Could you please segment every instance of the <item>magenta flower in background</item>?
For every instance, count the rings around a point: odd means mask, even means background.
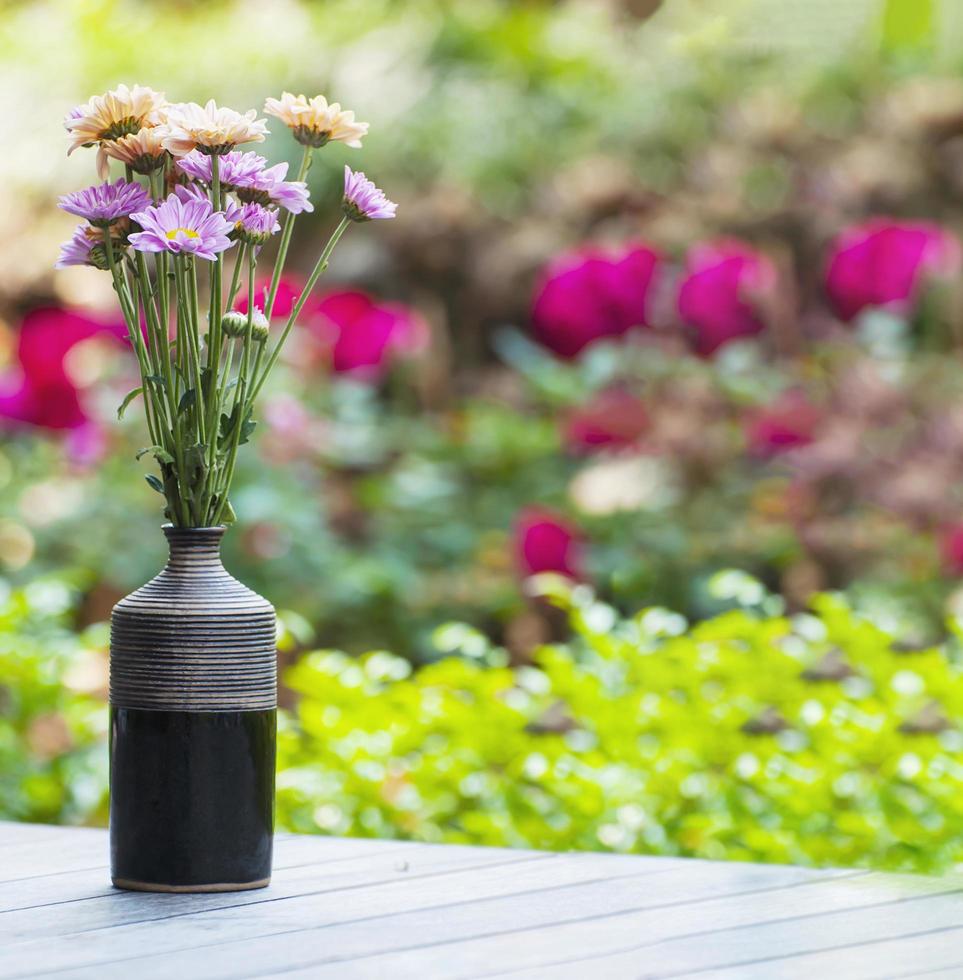
[[[812,443],[817,429],[823,418],[823,412],[807,400],[802,392],[793,390],[784,393],[770,405],[754,413],[747,419],[745,431],[748,448],[751,454],[763,458],[770,458]]]
[[[650,420],[644,404],[632,394],[622,389],[614,388],[599,392],[586,404],[572,411],[565,420],[563,426],[563,437],[567,450],[577,454],[586,454],[602,449],[622,449],[638,445],[641,438],[649,428]]]
[[[113,183],[107,182],[62,196],[59,200],[59,207],[64,210],[87,220],[96,227],[106,227],[121,217],[125,217],[148,206],[150,202],[150,197],[146,189],[139,184],[120,179]]]
[[[516,519],[514,527],[514,545],[515,561],[518,572],[522,578],[542,573],[555,573],[576,580],[583,578],[584,555],[582,538],[576,528],[555,512],[545,508],[532,506],[524,509]]]
[[[963,575],[963,523],[952,523],[942,529],[939,539],[939,546],[943,567],[948,574],[959,576]]]
[[[186,202],[173,193],[163,202],[131,216],[144,230],[128,236],[132,247],[139,251],[154,252],[169,251],[175,254],[187,253],[212,262],[217,254],[229,248],[234,244],[228,236],[234,227],[221,212],[215,212],[207,200],[191,200]]]
[[[354,172],[346,164],[344,176],[343,212],[352,221],[360,222],[369,220],[390,219],[395,217],[397,205],[387,199],[385,194],[362,172]]]
[[[301,294],[304,285],[303,281],[295,277],[282,275],[279,282],[272,311],[272,318],[285,319],[290,315]],[[255,305],[263,309],[270,286],[270,277],[256,280],[254,292],[256,300]],[[234,303],[234,309],[246,314],[248,307],[248,297],[243,290]]]
[[[416,311],[400,303],[379,303],[362,291],[346,290],[327,293],[311,303],[305,313],[305,321],[312,333],[329,353],[332,370],[336,373],[349,375],[373,383],[383,377],[395,357],[414,354],[426,346],[428,339],[428,326]]]
[[[850,321],[866,308],[890,307],[907,313],[929,277],[949,277],[960,269],[960,244],[948,230],[929,222],[904,222],[882,218],[875,218],[865,223],[847,228],[838,236],[831,247],[825,275],[825,289],[835,312],[843,320]]]
[[[685,275],[677,295],[677,309],[681,320],[693,333],[696,352],[702,356],[709,356],[731,341],[761,333],[766,327],[755,300],[776,286],[776,270],[767,258],[744,242],[728,239],[694,246],[686,256]]]
[[[542,273],[536,287],[532,311],[533,332],[536,339],[559,356],[572,359],[589,345],[604,338],[621,337],[633,328],[650,326],[651,295],[659,274],[661,259],[657,252],[645,244],[629,244],[618,253],[609,253],[595,247],[586,247],[558,256]]]
[[[17,359],[15,370],[0,379],[0,419],[10,424],[30,425],[53,430],[72,430],[93,424],[83,406],[80,392],[67,371],[65,360],[70,350],[77,344],[99,334],[120,341],[126,337],[126,329],[121,320],[103,320],[82,313],[54,307],[34,309],[24,317],[18,336]]]

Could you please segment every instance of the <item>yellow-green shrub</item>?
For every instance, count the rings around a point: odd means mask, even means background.
[[[834,595],[819,596],[810,614],[792,617],[741,607],[692,627],[674,613],[652,608],[624,621],[582,588],[553,597],[568,606],[574,636],[569,645],[543,648],[533,666],[507,667],[505,655],[467,627],[443,627],[438,640],[451,654],[413,674],[408,663],[381,651],[354,661],[333,651],[310,654],[287,674],[302,700],[282,729],[278,808],[282,824],[294,830],[555,849],[598,849],[746,860],[932,870],[963,858],[963,690],[953,637],[939,648],[902,652],[893,638]]]

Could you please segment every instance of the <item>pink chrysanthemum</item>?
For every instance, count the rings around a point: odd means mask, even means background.
[[[81,265],[90,265],[101,269],[105,268],[106,262],[103,246],[102,233],[88,225],[79,225],[70,240],[62,244],[59,258],[54,267],[60,269]]]
[[[394,218],[397,206],[394,202],[389,201],[383,191],[379,188],[361,172],[354,172],[346,164],[345,173],[343,211],[350,220],[360,222],[370,220]]]
[[[223,213],[214,211],[210,202],[201,199],[185,201],[177,195],[171,195],[161,204],[132,215],[132,219],[142,226],[144,231],[130,235],[130,243],[136,250],[151,252],[168,251],[177,254],[182,253],[191,254],[212,262],[218,252],[222,252],[234,245],[229,236],[233,228]]]
[[[92,186],[84,190],[65,195],[60,198],[59,205],[62,209],[85,219],[97,227],[106,227],[118,219],[129,215],[146,207],[151,202],[148,192],[138,184],[119,179],[115,182]]]
[[[293,213],[309,212],[313,210],[305,181],[285,181],[289,165],[285,161],[268,168],[264,157],[252,152],[233,151],[219,158],[219,182],[223,190],[234,190],[242,201],[256,203],[266,206],[270,204],[278,205]],[[177,161],[177,167],[193,178],[210,184],[212,180],[212,158],[196,150]]]
[[[209,200],[207,193],[200,185],[194,183],[185,185],[176,185],[173,189],[173,194],[185,204],[195,202],[208,202]]]
[[[238,239],[248,244],[263,245],[272,235],[280,230],[280,226],[276,211],[255,203],[245,203],[233,214],[229,216],[235,222],[235,234]]]
[[[236,192],[241,200],[265,204],[271,203],[284,208],[294,214],[313,211],[305,181],[285,181],[288,165],[285,161],[253,175],[249,179],[239,182],[235,186]]]
[[[264,170],[267,162],[265,158],[256,153],[235,150],[219,157],[218,166],[219,181],[223,189],[230,190],[239,185],[245,185],[257,174]],[[204,154],[197,149],[176,160],[176,167],[192,178],[208,183],[212,182],[212,159],[210,155]]]

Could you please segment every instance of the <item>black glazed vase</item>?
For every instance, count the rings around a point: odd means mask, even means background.
[[[110,693],[110,829],[112,881],[116,887],[138,890],[187,892],[228,891],[265,887],[270,881],[272,855],[277,694],[275,613],[271,604],[229,575],[219,557],[225,527],[181,528],[165,525],[170,559],[161,574],[114,606],[111,619]]]

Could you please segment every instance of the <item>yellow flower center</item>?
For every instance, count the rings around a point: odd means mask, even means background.
[[[179,233],[183,233],[188,237],[193,239],[199,237],[197,232],[189,228],[179,227],[166,232],[166,236],[168,240],[174,240]]]

